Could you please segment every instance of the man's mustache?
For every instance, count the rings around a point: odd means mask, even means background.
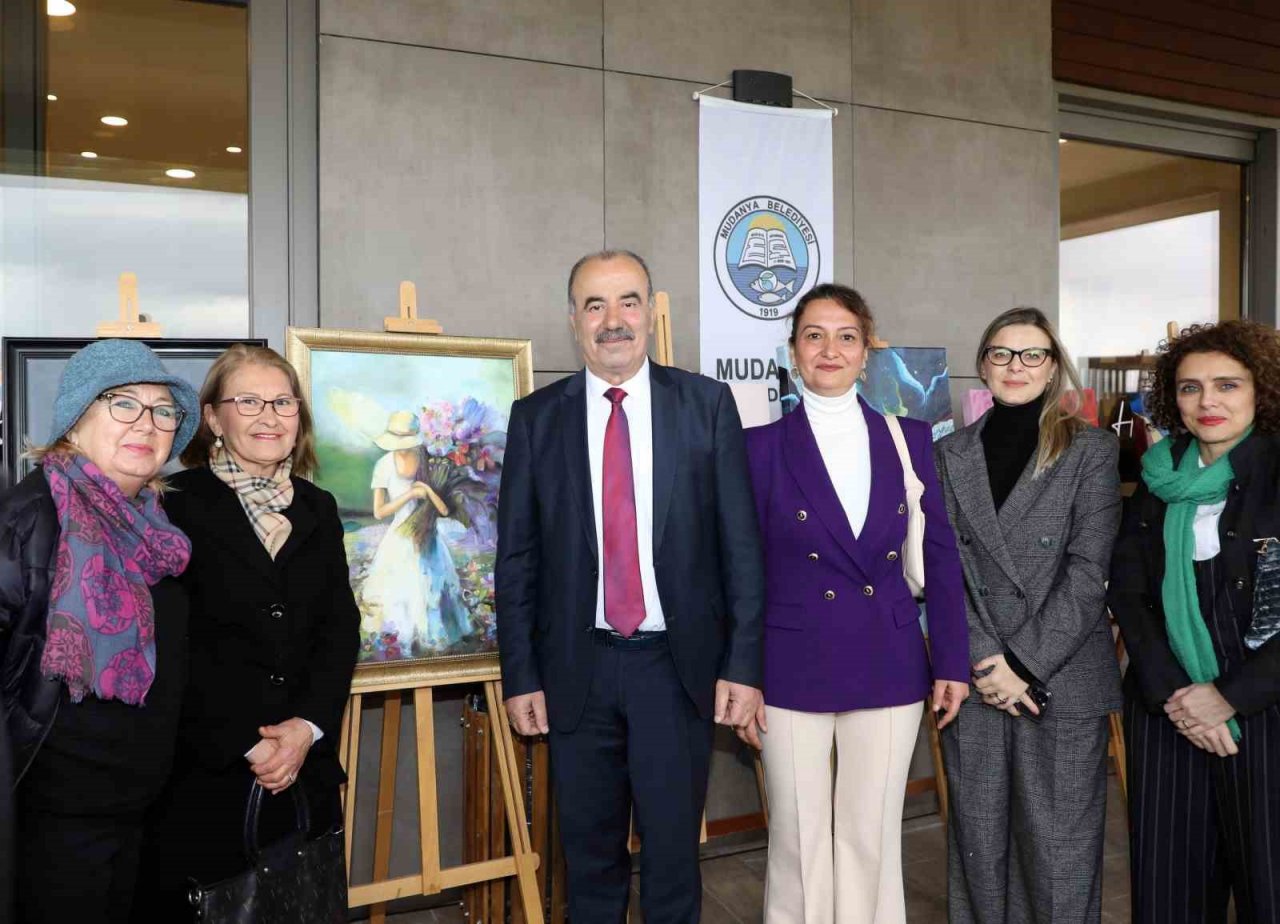
[[[630,341],[635,339],[635,334],[630,328],[624,327],[602,330],[595,336],[595,343],[606,343],[626,341]]]

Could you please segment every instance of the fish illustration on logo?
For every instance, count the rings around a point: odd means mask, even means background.
[[[786,300],[795,292],[795,279],[783,285],[777,278],[776,274],[770,270],[763,270],[757,278],[750,284],[750,288],[759,294],[759,301],[765,305],[772,305]],[[779,294],[784,292],[788,295]]]
[[[818,280],[820,256],[816,234],[804,214],[787,201],[775,197],[759,196],[742,200],[729,210],[718,226],[714,249],[714,263],[722,291],[737,308],[749,316],[764,320],[784,318],[797,297]]]

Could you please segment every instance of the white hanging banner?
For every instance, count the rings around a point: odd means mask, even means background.
[[[789,317],[798,297],[818,283],[833,280],[833,170],[832,111],[825,109],[789,109],[756,105],[700,96],[699,161],[700,298],[700,372],[723,381],[767,383],[771,404],[777,407],[777,349],[789,335]]]

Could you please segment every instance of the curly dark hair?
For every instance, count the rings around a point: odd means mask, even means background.
[[[1177,405],[1177,371],[1184,358],[1193,353],[1219,352],[1234,358],[1248,369],[1253,378],[1256,405],[1254,427],[1259,432],[1280,433],[1280,331],[1255,322],[1244,320],[1230,320],[1212,324],[1195,324],[1181,330],[1177,337],[1160,342],[1154,369],[1145,400],[1145,409],[1155,424],[1175,435],[1187,432]]]

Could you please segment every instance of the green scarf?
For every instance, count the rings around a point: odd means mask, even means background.
[[[1194,683],[1205,683],[1215,681],[1220,673],[1210,634],[1200,611],[1193,560],[1195,546],[1194,523],[1197,506],[1219,503],[1225,499],[1235,473],[1226,452],[1210,465],[1200,468],[1198,442],[1193,439],[1175,470],[1172,457],[1172,440],[1166,439],[1154,444],[1142,457],[1143,479],[1152,493],[1167,504],[1163,530],[1165,549],[1165,570],[1162,586],[1162,597],[1167,633],[1173,652]],[[1241,728],[1233,717],[1228,722],[1233,738],[1239,741]]]

